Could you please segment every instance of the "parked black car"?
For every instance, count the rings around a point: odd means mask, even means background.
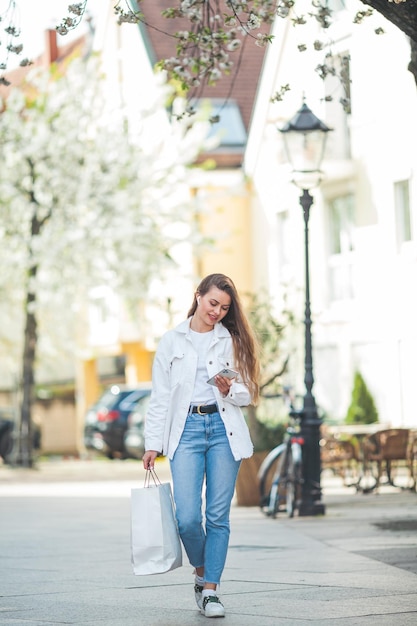
[[[16,411],[10,407],[0,407],[0,458],[3,462],[12,464],[18,462],[19,437]],[[32,421],[31,427],[32,433],[32,454],[38,453],[41,447],[41,431],[40,426]]]
[[[0,457],[4,462],[8,462],[12,453],[14,444],[14,438],[13,434],[14,428],[14,421],[4,412],[0,412]]]
[[[139,399],[138,400],[135,408],[128,417],[127,424],[127,428],[124,439],[125,448],[128,456],[132,458],[141,459],[145,450],[144,449],[144,428],[145,418],[150,399],[150,394],[148,394]]]
[[[128,417],[136,407],[137,402],[142,398],[151,395],[151,383],[145,383],[134,386],[122,385],[112,385],[88,411],[85,418],[84,443],[87,449],[97,451],[104,454],[109,458],[124,458],[128,456],[125,446],[124,441]]]

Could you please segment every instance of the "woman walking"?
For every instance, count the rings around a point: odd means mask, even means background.
[[[160,341],[154,360],[152,382],[153,389],[145,424],[145,452],[143,460],[144,469],[153,468],[155,459],[161,453],[168,456],[172,475],[177,518],[180,536],[195,574],[194,593],[200,612],[207,617],[224,617],[225,610],[216,593],[225,564],[230,534],[230,509],[241,459],[252,456],[253,447],[247,426],[240,408],[257,402],[259,394],[259,366],[256,342],[232,280],[223,274],[211,274],[202,280],[197,289],[187,320],[165,334]],[[234,370],[233,378],[218,374],[224,368]],[[203,520],[203,490],[205,484],[205,520]],[[207,383],[214,376],[214,384]]]

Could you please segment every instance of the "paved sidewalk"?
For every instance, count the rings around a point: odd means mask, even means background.
[[[94,626],[172,626],[204,625],[207,620],[197,612],[193,599],[191,567],[187,564],[171,573],[149,577],[134,577],[130,563],[129,528],[129,488],[143,484],[143,470],[138,462],[64,461],[42,463],[36,471],[0,467],[0,623],[4,626],[57,626],[63,624]],[[379,494],[359,494],[342,486],[340,480],[325,474],[323,480],[326,516],[288,519],[284,515],[274,520],[265,518],[258,509],[233,506],[230,548],[220,593],[227,611],[224,623],[230,626],[286,626],[351,625],[406,626],[417,623],[417,494],[382,486]],[[157,464],[161,480],[169,479],[166,461]]]

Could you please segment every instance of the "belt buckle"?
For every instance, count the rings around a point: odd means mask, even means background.
[[[203,415],[205,414],[201,412],[201,406],[204,406],[202,405],[198,405],[197,408],[197,413],[202,416]]]

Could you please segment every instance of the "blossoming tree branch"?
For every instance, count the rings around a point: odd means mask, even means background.
[[[168,20],[175,20],[182,25],[173,34],[171,29],[163,34],[175,40],[174,53],[171,57],[158,60],[158,67],[166,71],[168,78],[177,81],[189,99],[197,97],[202,86],[215,84],[225,75],[237,70],[244,46],[251,42],[258,46],[265,46],[273,41],[270,31],[272,22],[276,19],[290,19],[294,25],[302,25],[311,20],[317,21],[325,32],[332,22],[333,11],[326,0],[312,0],[308,12],[304,14],[297,11],[301,4],[301,0],[180,0],[175,2],[167,0],[167,6],[162,12],[162,16]],[[394,24],[410,38],[411,52],[409,69],[417,80],[417,0],[360,0],[363,4],[371,7],[358,12],[354,20],[358,23],[371,14],[374,9]],[[6,56],[0,63],[0,70],[6,71],[10,55],[22,55],[25,46],[19,39],[21,33],[16,21],[19,0],[8,0],[6,9],[0,17],[5,26],[4,31]],[[148,28],[156,28],[147,18],[146,4],[153,0],[114,0],[114,10],[119,23],[143,24]],[[88,0],[68,5],[68,13],[57,26],[57,31],[63,36],[79,25],[88,7]],[[21,65],[29,64],[30,60],[22,56]],[[7,76],[2,76],[0,83],[7,84]]]

